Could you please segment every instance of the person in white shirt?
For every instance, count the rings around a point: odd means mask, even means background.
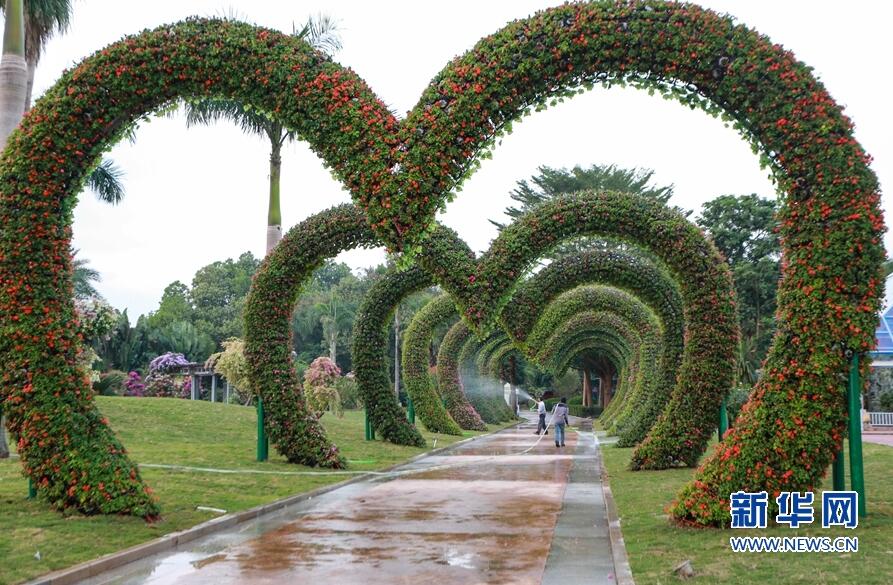
[[[537,399],[536,405],[538,416],[538,425],[537,429],[536,434],[549,434],[546,426],[546,416],[547,410],[544,401],[541,399]]]

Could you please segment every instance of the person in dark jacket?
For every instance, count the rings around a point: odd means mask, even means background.
[[[566,398],[562,397],[559,402],[554,408],[552,412],[551,424],[554,426],[556,434],[555,437],[555,441],[556,447],[565,447],[565,428],[569,423],[568,414],[569,416],[569,410],[566,402]]]

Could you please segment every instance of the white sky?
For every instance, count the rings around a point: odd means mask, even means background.
[[[132,318],[156,308],[163,288],[174,279],[189,283],[197,268],[250,250],[259,257],[264,249],[268,182],[268,147],[265,141],[244,136],[232,125],[188,129],[180,118],[153,121],[138,132],[136,144],[120,144],[109,154],[125,172],[126,201],[115,208],[98,202],[86,193],[76,211],[73,243],[103,276],[99,290],[115,307],[128,308]],[[675,205],[698,211],[704,202],[725,193],[774,195],[773,187],[747,144],[716,119],[635,90],[599,89],[524,120],[468,182],[441,220],[458,231],[476,251],[486,248],[496,232],[487,219],[500,219],[516,180],[530,176],[538,165],[565,166],[608,163],[655,168],[655,184],[676,184]],[[211,16],[234,12],[252,22],[286,31],[322,10],[340,20],[344,47],[335,60],[354,69],[386,103],[402,114],[412,108],[430,79],[451,59],[508,22],[560,2],[544,0],[416,2],[325,0],[286,2],[271,0],[156,0],[147,4],[113,0],[77,0],[70,33],[51,41],[37,71],[36,96],[52,85],[64,69],[124,35],[194,15]],[[705,0],[700,4],[730,14],[790,49],[816,72],[857,125],[856,136],[874,159],[882,187],[893,183],[893,144],[888,103],[893,89],[887,69],[893,50],[889,25],[892,10],[887,3],[860,1]],[[304,144],[295,144],[283,152],[282,209],[286,229],[315,212],[350,199]],[[355,268],[382,261],[382,251],[357,251],[340,257]]]

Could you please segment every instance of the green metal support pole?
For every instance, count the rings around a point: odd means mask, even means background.
[[[35,486],[31,478],[29,478],[28,481],[28,499],[31,500],[35,499],[37,495],[37,491]]]
[[[256,459],[260,462],[267,461],[268,457],[269,445],[264,426],[265,418],[263,403],[261,397],[257,396],[257,448]]]
[[[728,429],[729,428],[729,424],[727,408],[727,398],[723,397],[721,402],[719,414],[719,427],[718,431],[719,435],[719,440],[722,441],[723,436]]]
[[[370,441],[374,440],[375,438],[374,428],[371,420],[369,416],[368,408],[364,410],[365,414],[365,440]]]
[[[414,405],[412,400],[409,396],[407,400],[408,406],[408,419],[411,425],[415,425],[416,414],[415,412]]]
[[[867,505],[865,495],[864,475],[862,449],[861,414],[861,393],[862,387],[859,369],[859,354],[854,353],[850,366],[848,392],[849,439],[850,473],[851,490],[858,492],[858,511],[860,518],[867,515]]]
[[[846,489],[845,482],[845,461],[843,449],[842,448],[837,451],[832,466],[833,491],[843,491]]]

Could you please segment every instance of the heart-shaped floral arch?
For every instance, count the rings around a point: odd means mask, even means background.
[[[631,249],[622,251],[593,249],[579,254],[558,259],[518,285],[499,317],[502,326],[522,348],[528,346],[528,336],[549,305],[560,296],[582,284],[604,284],[627,291],[640,299],[657,315],[664,329],[662,363],[674,365],[663,370],[665,375],[651,391],[644,395],[627,395],[625,387],[620,390],[629,401],[612,401],[613,407],[602,412],[602,418],[608,425],[608,416],[622,404],[623,412],[611,418],[612,430],[619,434],[618,445],[634,446],[643,440],[668,400],[676,381],[676,365],[680,361],[683,348],[684,326],[683,303],[676,283],[667,272],[645,255]]]
[[[764,367],[766,374],[735,428],[677,502],[673,515],[683,521],[717,525],[727,519],[728,493],[741,489],[774,491],[814,488],[839,446],[845,417],[838,375],[846,370],[845,352],[871,349],[882,290],[883,230],[877,180],[847,118],[807,67],[778,45],[727,17],[693,5],[649,0],[629,3],[597,2],[566,4],[511,23],[441,70],[404,122],[396,120],[358,77],[286,34],[232,22],[193,20],[128,37],[91,56],[63,76],[31,110],[3,153],[0,177],[0,351],[5,363],[0,389],[25,470],[52,504],[90,512],[156,514],[157,506],[92,400],[88,382],[74,364],[78,345],[71,296],[70,225],[77,192],[89,170],[135,119],[176,99],[205,96],[233,98],[275,115],[305,139],[348,187],[380,239],[394,249],[414,249],[425,237],[433,218],[498,135],[526,112],[596,83],[625,83],[654,90],[729,119],[763,156],[785,197],[779,217],[784,261],[778,296],[778,332]],[[510,291],[495,289],[466,315],[476,327],[494,318]],[[663,449],[647,446],[633,460],[638,467],[660,463]],[[749,474],[756,464],[772,473]],[[772,429],[772,446],[763,438]]]

